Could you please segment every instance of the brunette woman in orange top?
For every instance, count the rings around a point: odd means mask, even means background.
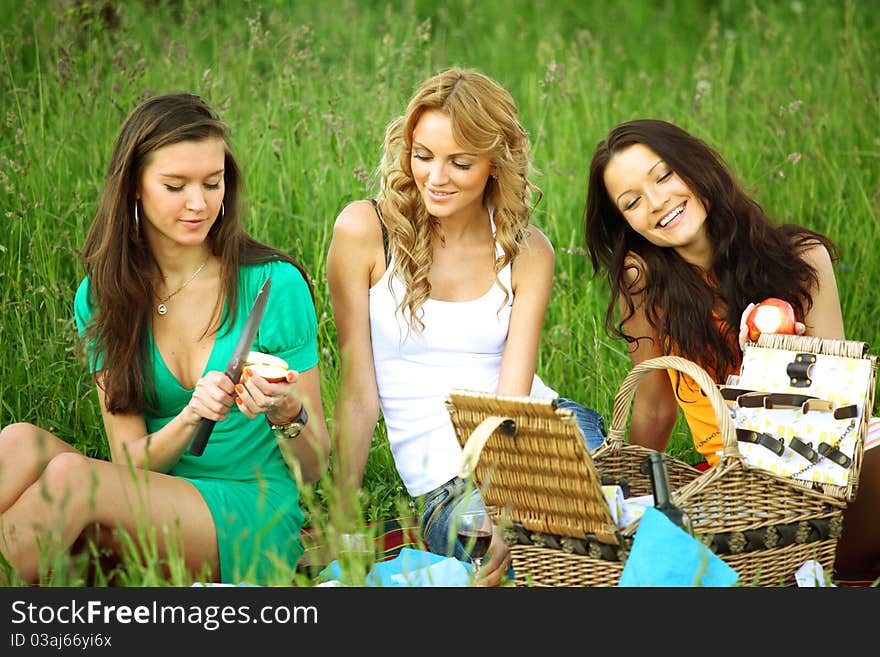
[[[606,314],[608,332],[627,341],[633,364],[662,355],[680,355],[702,366],[717,382],[724,383],[729,375],[738,372],[747,335],[744,319],[754,303],[771,296],[784,299],[794,307],[798,333],[843,340],[844,326],[833,265],[838,248],[826,236],[794,224],[774,226],[759,204],[745,193],[719,154],[704,142],[676,126],[660,120],[644,119],[619,124],[598,144],[591,162],[585,218],[586,239],[594,270],[607,275],[612,294]],[[630,442],[663,451],[681,408],[690,427],[696,447],[711,465],[717,464],[721,441],[711,407],[692,380],[675,372],[656,371],[644,378],[637,389],[631,418]],[[839,542],[836,566],[839,575],[858,576],[867,573],[880,558],[880,525],[871,517],[870,502],[880,499],[880,449],[865,453],[858,496],[846,512],[843,535]],[[615,306],[620,311],[620,321],[615,324]]]

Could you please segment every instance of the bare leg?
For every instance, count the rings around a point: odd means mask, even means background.
[[[877,569],[880,564],[880,524],[877,517],[877,509],[880,504],[880,446],[865,452],[861,470],[856,499],[848,507],[844,513],[843,533],[838,543],[836,556],[835,569],[839,576],[849,578],[878,577]]]
[[[210,511],[197,489],[185,479],[159,473],[130,468],[86,457],[76,451],[60,453],[50,461],[37,481],[29,486],[0,517],[0,551],[25,580],[35,581],[39,578],[40,548],[47,552],[48,558],[68,549],[87,526],[94,523],[110,528],[120,528],[135,537],[154,528],[159,556],[165,558],[172,550],[183,555],[187,569],[193,574],[199,574],[206,565],[215,578],[219,573],[219,559],[215,529]]]
[[[22,494],[27,488],[37,480],[50,460],[57,455],[66,452],[77,453],[74,448],[47,431],[29,423],[19,423],[6,426],[0,433],[0,513],[5,512]]]

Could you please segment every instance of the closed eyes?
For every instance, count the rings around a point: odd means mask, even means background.
[[[624,206],[624,211],[628,211],[634,209],[638,204],[642,196],[635,196],[629,203]],[[657,178],[657,184],[663,183],[670,179],[674,172],[670,169],[668,170]]]
[[[467,163],[452,161],[453,166],[461,170],[468,170],[473,166],[469,163]],[[427,162],[432,160],[433,156],[426,155],[422,154],[413,153],[414,158],[420,161]]]
[[[168,184],[164,184],[166,189],[171,192],[179,192],[183,190],[185,186],[175,186]],[[206,189],[212,190],[216,190],[220,188],[220,182],[216,183],[207,183],[204,185]]]

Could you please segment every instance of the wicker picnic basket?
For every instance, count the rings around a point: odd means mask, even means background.
[[[742,585],[783,586],[794,584],[794,573],[806,560],[816,559],[830,574],[846,501],[852,498],[861,460],[861,449],[853,460],[850,488],[829,488],[785,478],[746,464],[738,448],[736,433],[726,403],[708,374],[695,363],[678,357],[662,357],[642,362],[629,372],[616,395],[611,425],[605,443],[591,455],[586,449],[583,437],[570,411],[555,408],[552,400],[494,395],[456,389],[446,403],[463,452],[462,475],[473,475],[485,500],[506,529],[518,585],[555,586],[616,586],[639,522],[620,528],[614,524],[601,485],[624,484],[634,496],[651,493],[650,480],[639,468],[649,449],[627,443],[625,436],[630,407],[638,384],[650,371],[670,369],[690,375],[709,397],[719,423],[724,448],[719,465],[703,473],[679,460],[666,457],[674,501],[688,513],[696,535],[739,573]],[[762,335],[757,345],[869,359],[876,375],[876,361],[864,343]],[[863,442],[873,400],[873,374],[859,428]]]

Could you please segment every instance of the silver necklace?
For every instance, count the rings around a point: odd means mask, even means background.
[[[157,307],[157,311],[159,315],[165,315],[168,311],[166,304],[166,302],[176,295],[189,285],[204,268],[207,265],[210,255],[181,286],[171,293],[164,297],[160,297]]]

